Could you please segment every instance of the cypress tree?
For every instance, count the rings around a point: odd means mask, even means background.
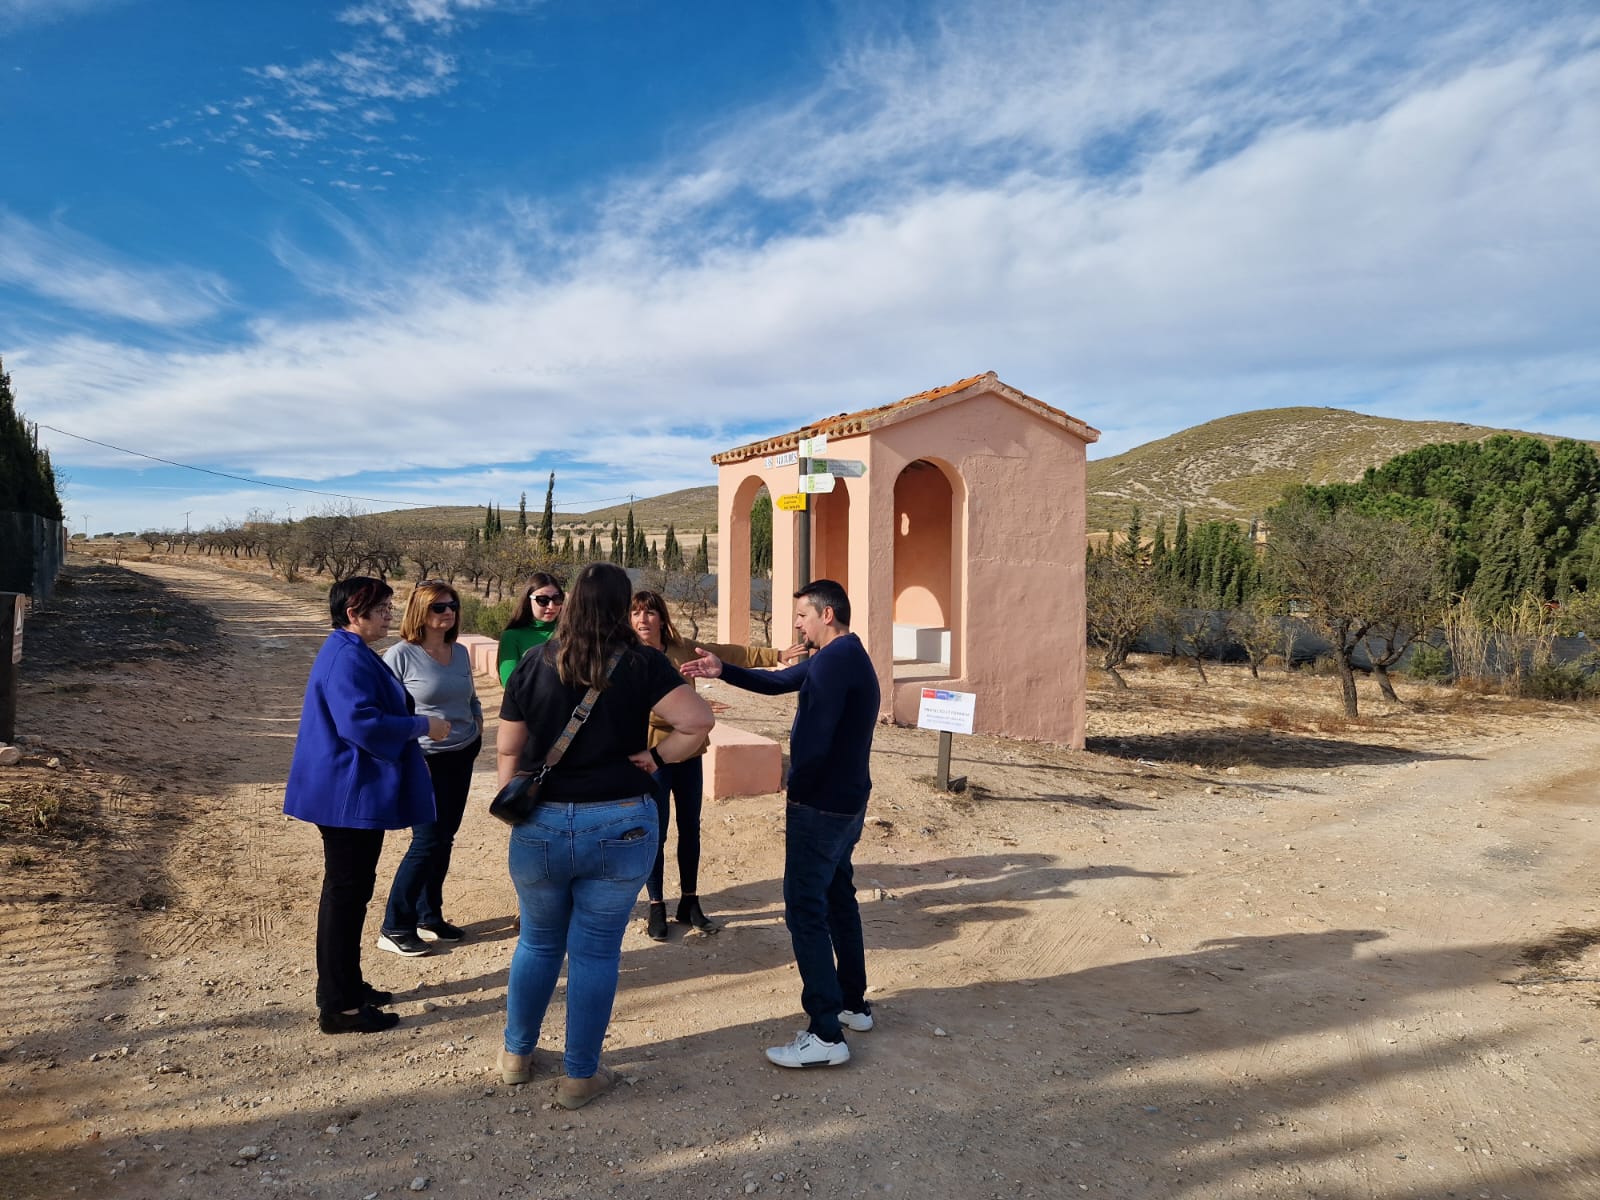
[[[553,494],[555,474],[552,470],[549,475],[545,500],[538,532],[539,545],[544,551],[549,552],[553,545]],[[570,546],[570,531],[566,543]]]
[[[63,515],[48,452],[38,449],[35,434],[16,410],[10,377],[0,360],[0,511],[27,512],[58,521]]]
[[[518,518],[518,531],[519,537],[526,537],[527,531],[527,516],[526,493],[524,490],[520,496]]]
[[[692,572],[698,575],[709,574],[708,540],[708,534],[704,531],[693,563]]]

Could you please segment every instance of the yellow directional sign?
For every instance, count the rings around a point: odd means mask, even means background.
[[[777,507],[783,511],[804,511],[807,507],[807,495],[800,493],[789,493],[778,496]]]

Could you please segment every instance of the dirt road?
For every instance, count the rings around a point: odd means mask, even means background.
[[[1519,954],[1567,927],[1600,927],[1595,877],[1600,723],[1589,713],[1434,693],[1350,727],[1334,716],[1330,681],[1235,676],[1201,689],[1186,675],[1143,669],[1130,693],[1093,692],[1090,753],[980,738],[959,739],[957,767],[976,787],[962,798],[932,792],[932,734],[880,728],[868,830],[857,856],[879,1023],[841,1070],[781,1072],[760,1055],[803,1022],[781,911],[781,805],[774,796],[707,805],[705,903],[725,930],[657,945],[631,929],[607,1055],[628,1086],[575,1115],[551,1107],[552,1073],[511,1089],[491,1073],[514,934],[503,830],[485,815],[493,753],[484,753],[447,893],[448,913],[472,935],[451,952],[411,961],[368,950],[368,976],[400,994],[401,1027],[382,1036],[326,1038],[314,1026],[311,946],[320,863],[315,831],[279,814],[305,674],[326,627],[314,605],[237,573],[144,563],[86,569],[32,625],[21,702],[25,763],[0,773],[0,986],[0,1191],[9,1197],[368,1197],[418,1190],[458,1197],[990,1196],[1591,1198],[1599,1194],[1600,986],[1588,982],[1532,984]],[[712,685],[733,722],[781,737],[790,706]],[[1600,977],[1593,948],[1544,974]],[[559,1047],[561,991],[542,1045]],[[380,893],[406,840],[386,845]],[[498,685],[478,680],[487,710],[498,708]],[[145,609],[149,637],[127,619]]]

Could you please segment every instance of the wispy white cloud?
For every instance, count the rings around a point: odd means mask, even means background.
[[[82,312],[156,326],[186,325],[211,315],[228,301],[225,283],[210,271],[147,267],[133,262],[58,222],[44,228],[0,207],[0,281]]]
[[[0,0],[0,31],[14,31],[25,27],[67,20],[98,9],[105,9],[125,4],[129,0]]]
[[[257,322],[247,342],[215,353],[170,354],[81,341],[33,348],[27,363],[33,410],[131,438],[158,431],[166,457],[203,455],[262,471],[328,479],[386,461],[451,470],[554,458],[672,487],[710,481],[710,452],[827,413],[878,403],[987,369],[1104,429],[1110,452],[1240,408],[1301,402],[1593,435],[1600,402],[1600,230],[1600,21],[1561,18],[1510,30],[1500,9],[1479,9],[1449,28],[1363,26],[1290,6],[1145,7],[1140,22],[1064,23],[1056,5],[997,5],[991,33],[958,12],[927,38],[870,31],[815,92],[722,125],[694,155],[613,186],[587,226],[536,198],[510,197],[497,218],[447,223],[427,253],[403,253],[401,236],[328,212],[344,235],[340,256],[313,255],[280,238],[278,258],[310,288],[347,306],[338,318]]]
[[[275,139],[283,144],[283,159],[294,160],[315,145],[324,155],[356,156],[386,149],[370,130],[394,120],[394,108],[435,98],[455,87],[460,64],[445,44],[462,20],[498,8],[523,7],[527,0],[371,0],[338,11],[333,19],[355,32],[349,44],[298,61],[266,63],[246,70],[253,86],[249,94],[200,105],[190,116],[202,125],[209,144],[237,149],[244,166],[259,167],[269,157],[244,146],[246,138]],[[395,164],[422,161],[415,153],[391,156]],[[351,187],[344,179],[334,186]]]

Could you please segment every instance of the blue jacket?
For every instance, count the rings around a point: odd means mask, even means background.
[[[432,780],[417,739],[428,731],[427,717],[412,715],[405,690],[382,660],[356,634],[344,629],[334,629],[319,651],[308,680],[300,724],[286,788],[284,813],[315,824],[345,828],[396,829],[436,820]]]

